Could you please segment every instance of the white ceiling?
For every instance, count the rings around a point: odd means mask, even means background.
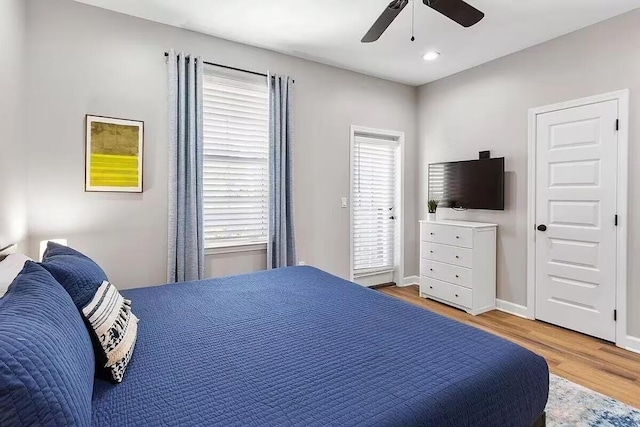
[[[371,44],[360,44],[361,38],[387,5],[390,0],[76,0],[81,2],[154,21],[272,50],[411,85],[420,85],[458,72],[640,7],[640,0],[466,0],[487,15],[476,26],[466,29],[422,4],[422,0],[416,0],[415,9],[416,42],[410,42],[411,4],[407,6],[378,41]],[[442,55],[437,61],[425,62],[421,57],[428,50],[440,51]]]

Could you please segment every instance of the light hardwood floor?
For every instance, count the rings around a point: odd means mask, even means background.
[[[389,287],[377,289],[381,292],[404,300],[421,307],[497,335],[523,346],[544,357],[548,362],[551,372],[633,406],[640,407],[640,354],[621,349],[610,343],[539,321],[528,320],[499,311],[492,311],[475,317],[449,306],[419,297],[418,286],[401,287]]]

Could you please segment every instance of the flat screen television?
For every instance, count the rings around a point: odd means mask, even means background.
[[[439,200],[441,207],[465,209],[504,210],[504,158],[486,159],[430,164],[428,173],[429,183],[429,199]]]

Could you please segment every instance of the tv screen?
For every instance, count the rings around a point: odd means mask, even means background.
[[[439,200],[442,207],[493,210],[504,210],[504,158],[496,158],[492,159],[485,159],[433,164],[429,164],[429,199]]]

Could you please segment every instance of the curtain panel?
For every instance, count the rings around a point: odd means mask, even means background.
[[[168,149],[169,166],[168,229],[168,256],[167,281],[171,283],[202,279],[204,275],[203,183],[203,62],[201,58],[191,57],[182,53],[176,54],[172,49],[168,55],[169,132]]]
[[[270,174],[269,239],[267,249],[267,267],[271,269],[296,265],[296,253],[294,221],[293,168],[293,122],[292,111],[294,82],[290,76],[281,76],[269,74],[270,120],[269,132],[270,144]]]

